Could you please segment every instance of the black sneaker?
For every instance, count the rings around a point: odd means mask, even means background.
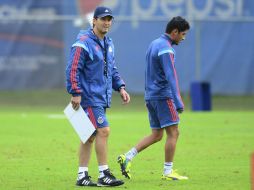
[[[91,176],[89,176],[87,171],[85,171],[85,176],[82,178],[77,180],[76,185],[79,186],[96,186],[98,185],[91,180]]]
[[[124,184],[125,183],[121,180],[116,179],[114,175],[111,173],[109,169],[103,171],[104,175],[104,177],[100,178],[98,178],[98,181],[97,186],[119,186]]]

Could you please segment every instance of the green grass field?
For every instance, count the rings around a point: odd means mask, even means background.
[[[191,178],[187,181],[164,181],[160,179],[162,172],[164,156],[163,152],[165,139],[142,152],[132,162],[132,180],[124,180],[126,184],[116,189],[145,190],[151,189],[156,190],[172,189],[179,190],[250,190],[250,155],[254,150],[254,116],[253,97],[223,98],[214,98],[213,112],[191,112],[188,107],[189,103],[187,98],[187,110],[181,116],[180,136],[175,157],[174,166],[181,173]],[[77,157],[79,140],[73,129],[65,118],[62,111],[69,101],[69,96],[60,92],[54,93],[40,92],[18,93],[8,92],[0,93],[0,189],[6,190],[10,189],[81,189],[75,186],[78,163]],[[133,102],[127,107],[120,106],[119,98],[115,98],[113,106],[108,113],[108,118],[111,125],[111,133],[109,141],[109,165],[116,176],[122,178],[116,159],[119,154],[127,151],[141,138],[150,132],[147,115],[141,96],[133,96]],[[90,175],[95,179],[98,175],[96,159],[94,151],[89,168]]]

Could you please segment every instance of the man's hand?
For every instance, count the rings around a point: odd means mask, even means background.
[[[123,104],[128,104],[130,101],[130,96],[129,95],[124,88],[121,88],[120,90],[120,94],[123,101],[122,105]]]
[[[78,110],[80,105],[81,100],[81,96],[75,96],[77,97],[72,97],[71,99],[71,103],[74,110]]]

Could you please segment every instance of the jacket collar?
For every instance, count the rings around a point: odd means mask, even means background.
[[[89,37],[96,41],[100,41],[100,40],[94,33],[92,28],[90,28],[89,27],[88,32]],[[104,36],[105,42],[108,43],[108,39],[110,39],[106,36]]]
[[[161,37],[167,40],[168,41],[170,41],[168,42],[172,45],[170,46],[174,45],[174,44],[169,35],[165,33],[161,35]]]

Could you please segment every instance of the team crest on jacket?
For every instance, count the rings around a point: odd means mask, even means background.
[[[104,120],[102,116],[99,116],[97,120],[98,123],[101,124],[105,121]]]
[[[114,51],[113,50],[111,46],[110,45],[108,49],[109,51],[110,52]]]
[[[99,45],[96,45],[95,48],[96,51],[99,51],[100,49]]]

